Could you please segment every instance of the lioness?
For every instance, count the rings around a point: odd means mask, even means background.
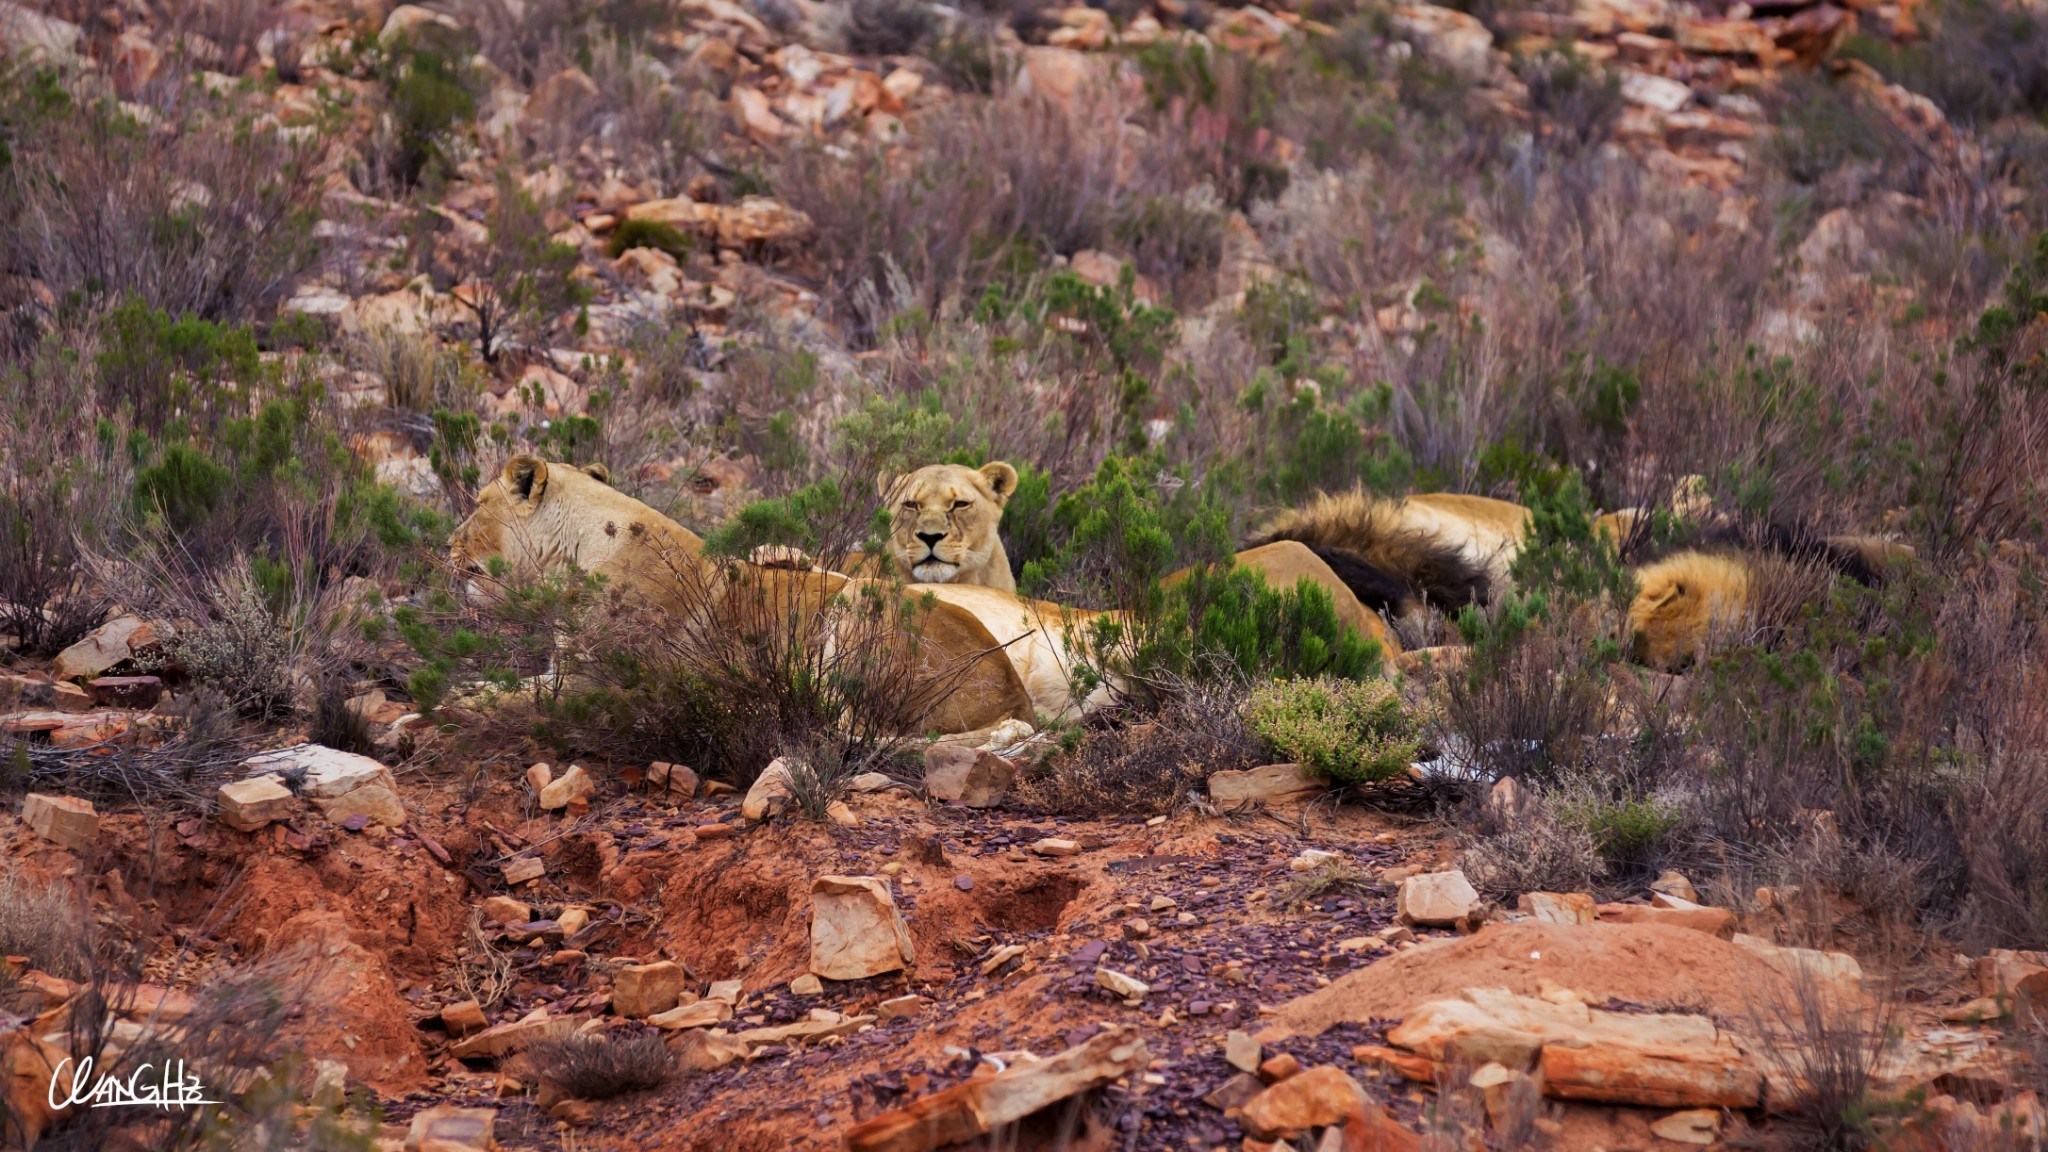
[[[999,531],[1003,511],[1017,484],[1017,471],[1007,463],[993,462],[978,470],[952,465],[931,465],[906,474],[885,474],[877,483],[883,498],[896,504],[889,549],[897,573],[907,581],[938,585],[972,585],[1016,593],[1014,576]],[[1353,572],[1349,580],[1305,546],[1293,541],[1281,541],[1237,553],[1236,563],[1262,573],[1272,588],[1291,587],[1304,576],[1331,593],[1340,620],[1367,638],[1377,639],[1390,657],[1401,650],[1382,620],[1362,603],[1353,586],[1369,578]],[[1187,568],[1163,578],[1169,586],[1187,577]],[[809,558],[794,552],[797,561],[808,564]],[[1393,587],[1392,581],[1381,577],[1382,588]]]
[[[955,465],[930,465],[906,474],[883,474],[876,483],[880,497],[893,508],[890,550],[900,577],[907,582],[935,584],[974,584],[1016,592],[1015,578],[997,528],[1004,508],[1018,485],[1018,472],[1006,462],[992,462],[977,470]]]
[[[517,455],[479,492],[477,508],[451,536],[450,557],[457,570],[481,575],[499,560],[508,579],[529,581],[573,565],[599,576],[630,600],[661,613],[675,627],[731,627],[737,618],[764,611],[807,612],[848,585],[846,576],[735,565],[725,570],[702,556],[702,539],[669,517],[611,487],[601,465],[583,468]],[[996,652],[997,641],[973,614],[947,603],[912,608],[923,647],[927,672],[959,682],[924,723],[946,733],[980,730],[1014,717],[1032,717],[1032,701],[1010,660]]]

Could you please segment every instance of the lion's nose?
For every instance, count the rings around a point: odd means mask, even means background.
[[[942,532],[917,532],[916,537],[926,545],[929,550],[935,550],[937,544],[943,540],[946,534]]]

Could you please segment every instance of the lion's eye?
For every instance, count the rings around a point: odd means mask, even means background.
[[[905,502],[902,506],[903,511],[915,513],[920,509],[915,502]]]
[[[957,511],[969,507],[973,501],[967,500],[958,500],[952,503],[953,510]]]

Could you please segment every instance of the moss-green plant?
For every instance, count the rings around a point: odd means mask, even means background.
[[[607,252],[615,259],[627,251],[636,248],[648,248],[663,251],[680,261],[688,259],[694,247],[694,238],[669,224],[653,220],[628,218],[617,225],[607,240]]]
[[[1398,688],[1384,679],[1352,681],[1329,678],[1278,681],[1255,688],[1245,706],[1246,721],[1252,731],[1270,743],[1277,753],[1340,785],[1364,785],[1389,780],[1407,769],[1422,748],[1422,723],[1404,704]]]

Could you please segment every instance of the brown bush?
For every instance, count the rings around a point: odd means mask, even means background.
[[[270,320],[298,277],[321,258],[323,243],[311,236],[322,186],[319,170],[326,146],[320,139],[303,140],[274,127],[245,128],[201,114],[193,91],[165,97],[156,127],[137,125],[127,112],[97,103],[82,104],[61,118],[37,124],[14,143],[0,195],[15,223],[6,234],[5,260],[14,272],[43,280],[59,300],[119,302],[133,297],[174,317],[195,316],[211,320]]]
[[[1243,687],[1214,682],[1180,685],[1169,693],[1169,701],[1157,715],[1136,723],[1112,719],[1081,733],[1075,747],[1020,775],[1019,796],[1033,808],[1051,813],[1077,815],[1161,815],[1181,809],[1214,771],[1251,769],[1266,761],[1263,743],[1246,728],[1239,712],[1245,695]]]
[[[628,1035],[605,1033],[544,1039],[533,1044],[527,1052],[545,1081],[570,1098],[605,1099],[624,1094],[660,1087],[678,1075],[679,1061],[657,1033]]]

